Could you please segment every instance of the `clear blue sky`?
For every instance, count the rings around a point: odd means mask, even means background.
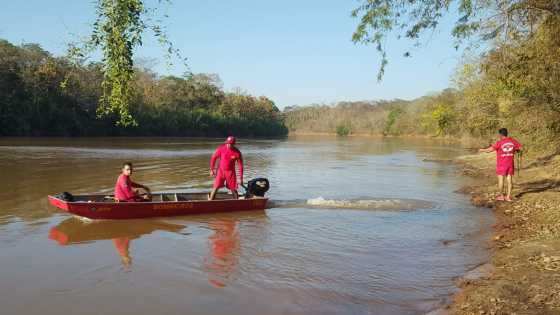
[[[221,78],[227,91],[239,87],[254,95],[267,95],[281,108],[295,104],[328,103],[346,100],[367,100],[400,98],[409,99],[446,88],[461,55],[452,48],[448,20],[441,30],[431,36],[422,47],[413,50],[413,58],[401,57],[410,43],[403,40],[388,40],[388,54],[390,61],[383,82],[377,84],[376,77],[380,57],[372,46],[353,45],[351,35],[358,21],[350,17],[350,11],[359,4],[357,0],[287,0],[281,1],[247,0],[228,1],[220,0],[175,0],[168,8],[169,17],[167,21],[169,37],[188,59],[191,70],[196,73],[217,73]],[[0,0],[0,37],[13,43],[32,42],[57,55],[64,54],[66,43],[79,36],[87,35],[94,16],[94,0],[88,0]],[[167,69],[163,60],[163,49],[149,39],[137,53],[137,57],[158,59],[153,69],[161,74],[181,74],[184,68]]]

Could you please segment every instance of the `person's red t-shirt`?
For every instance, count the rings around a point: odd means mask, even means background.
[[[219,171],[235,171],[235,165],[236,161],[239,161],[240,180],[243,181],[243,161],[241,152],[236,148],[232,146],[228,148],[228,145],[220,145],[212,156],[210,163],[210,168],[213,169],[216,159],[220,158],[219,167]]]
[[[132,188],[132,183],[129,177],[123,174],[121,174],[118,178],[115,186],[114,193],[115,199],[119,200],[120,201],[134,201],[136,196]]]
[[[497,158],[497,170],[512,168],[513,170],[514,164],[514,156],[515,152],[521,149],[521,144],[513,138],[507,137],[495,143],[492,147],[496,150]]]

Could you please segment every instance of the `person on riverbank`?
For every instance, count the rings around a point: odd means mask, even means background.
[[[238,184],[243,182],[243,160],[241,152],[235,147],[236,140],[234,136],[229,136],[224,143],[218,147],[212,156],[210,162],[210,175],[215,177],[213,188],[209,196],[208,200],[214,200],[217,190],[224,186],[232,192],[234,199],[238,199]],[[235,167],[236,163],[239,167],[239,182],[237,180],[236,168]],[[215,166],[218,159],[220,160],[218,168]]]
[[[114,195],[115,201],[120,202],[149,201],[151,192],[148,187],[134,182],[130,178],[133,171],[132,163],[128,162],[124,162],[123,166],[120,174],[115,185],[114,191]],[[146,190],[146,194],[140,194],[139,191],[133,188],[139,189],[138,188]]]
[[[521,150],[522,145],[516,140],[508,136],[508,130],[505,128],[501,128],[498,132],[499,136],[499,140],[488,148],[479,149],[479,152],[489,153],[495,151],[497,156],[496,165],[496,172],[498,179],[498,186],[499,194],[495,199],[499,201],[512,201],[513,177],[514,173],[514,157],[515,153]],[[504,197],[504,178],[507,184],[506,193]]]

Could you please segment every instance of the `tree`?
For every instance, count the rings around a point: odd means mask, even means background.
[[[128,126],[137,124],[130,111],[130,105],[133,95],[134,64],[133,59],[134,49],[142,45],[142,37],[146,30],[151,29],[159,42],[165,46],[169,57],[173,54],[179,55],[178,50],[174,48],[169,40],[163,27],[157,23],[152,23],[155,10],[146,7],[143,0],[97,0],[96,11],[96,19],[93,25],[93,30],[89,40],[82,45],[72,44],[69,49],[69,54],[77,60],[82,60],[89,53],[96,49],[101,49],[103,56],[103,69],[102,94],[100,98],[97,113],[99,117],[116,114],[118,118],[117,125]],[[169,0],[158,0],[158,3],[169,2]]]
[[[348,136],[351,132],[351,128],[348,123],[347,124],[343,124],[337,125],[336,130],[336,134],[339,136]]]
[[[387,120],[382,134],[386,135],[390,134],[393,130],[393,126],[395,125],[396,121],[403,112],[403,109],[399,107],[395,107],[390,110],[390,111],[387,116]],[[397,130],[395,133],[399,133]]]
[[[455,13],[458,17],[452,30],[456,49],[464,40],[473,39],[476,35],[481,41],[524,39],[532,36],[537,26],[549,17],[560,15],[560,1],[554,0],[361,0],[362,4],[352,12],[352,17],[359,17],[360,21],[352,37],[353,43],[374,44],[381,57],[381,64],[378,74],[378,80],[381,80],[388,62],[384,45],[387,36],[394,34],[399,38],[404,37],[418,45],[421,37],[425,31],[436,29],[444,16]],[[409,57],[411,52],[405,51],[404,56]]]

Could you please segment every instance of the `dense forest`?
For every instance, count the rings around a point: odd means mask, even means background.
[[[224,136],[229,134],[257,137],[283,136],[287,134],[282,114],[271,100],[263,96],[257,97],[241,93],[224,92],[219,76],[206,74],[195,74],[184,77],[160,76],[147,69],[135,68],[133,75],[132,96],[130,110],[138,125],[125,127],[116,125],[119,118],[116,114],[98,117],[97,109],[102,90],[103,72],[101,63],[76,64],[66,57],[55,57],[36,44],[15,45],[0,39],[0,136]]]
[[[306,106],[293,106],[285,108],[285,120],[290,132],[296,134],[319,133],[336,134],[342,136],[353,134],[366,135],[400,136],[405,135],[426,135],[441,136],[455,133],[451,128],[455,116],[446,108],[447,104],[456,104],[459,93],[456,89],[447,89],[442,92],[408,101],[399,99],[393,100],[342,102],[331,105],[314,104]]]
[[[286,123],[292,133],[323,132],[344,134],[423,135],[465,137],[486,137],[495,134],[499,127],[507,127],[518,137],[530,145],[530,149],[556,152],[560,127],[560,35],[560,13],[542,15],[526,32],[525,36],[511,36],[495,39],[487,52],[475,57],[465,57],[464,62],[458,66],[452,81],[453,87],[437,94],[426,96],[412,101],[366,102],[342,103],[332,106],[295,106],[286,109]]]
[[[374,44],[382,57],[379,79],[383,74],[388,62],[382,42],[396,27],[405,32],[403,36],[415,41],[426,31],[437,28],[440,18],[455,8],[460,16],[451,33],[458,43],[475,36],[483,53],[466,53],[463,61],[458,67],[449,89],[413,100],[401,100],[339,103],[335,106],[289,106],[282,114],[269,98],[225,92],[217,75],[193,74],[182,77],[160,76],[145,68],[133,67],[131,50],[117,54],[111,50],[116,42],[128,38],[127,47],[133,44],[144,28],[142,22],[130,35],[117,22],[123,20],[109,14],[115,9],[100,7],[100,25],[111,25],[93,32],[93,43],[105,42],[105,62],[75,63],[71,57],[54,57],[36,44],[15,45],[0,39],[0,136],[96,136],[115,135],[138,136],[222,136],[228,134],[247,136],[284,136],[289,131],[299,133],[315,132],[340,134],[417,135],[464,137],[486,137],[494,134],[499,127],[505,126],[533,148],[555,150],[560,129],[560,14],[560,1],[539,0],[474,1],[415,1],[401,0],[389,2],[366,1],[352,13],[361,19],[352,39],[357,43]],[[125,31],[116,39],[101,31],[121,28]],[[126,5],[122,11],[126,13],[131,8]],[[110,77],[113,72],[125,76]],[[124,67],[116,61],[126,60]],[[100,101],[109,99],[108,105]]]

